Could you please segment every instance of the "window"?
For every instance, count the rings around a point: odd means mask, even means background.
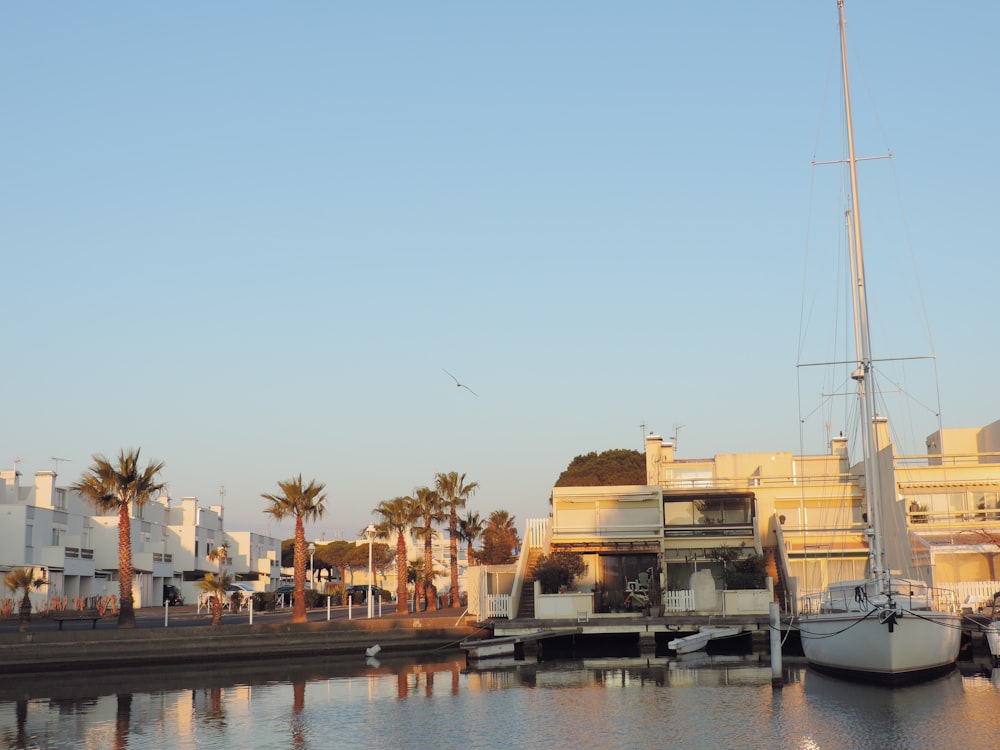
[[[746,525],[752,523],[753,498],[745,496],[712,496],[699,498],[664,499],[664,522],[666,526]]]

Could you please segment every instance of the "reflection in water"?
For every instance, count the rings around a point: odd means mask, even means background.
[[[297,748],[305,748],[305,744],[306,728],[303,719],[301,715],[305,705],[305,700],[306,684],[304,680],[299,680],[292,683],[293,695],[293,701],[291,725],[292,747]]]
[[[115,721],[114,745],[115,750],[124,750],[128,745],[130,723],[131,723],[132,694],[119,694],[116,696],[117,702],[117,707]]]
[[[922,750],[983,746],[983,739],[1000,736],[1000,689],[988,678],[953,674],[927,685],[891,690],[847,684],[806,670],[802,664],[786,664],[782,688],[771,688],[770,667],[751,657],[711,658],[695,662],[661,658],[592,659],[570,662],[511,662],[468,668],[461,653],[430,660],[383,659],[376,666],[357,660],[271,665],[222,672],[203,669],[152,676],[98,676],[73,695],[66,686],[75,680],[23,678],[16,692],[10,679],[0,689],[0,740],[5,748],[60,747],[171,748],[209,750],[247,746],[283,749],[350,745],[353,749],[432,746],[437,750],[525,747],[546,749],[579,746],[617,749],[665,745],[672,748],[739,747],[784,750],[850,750],[893,747]],[[132,680],[146,683],[141,690],[131,686]]]
[[[27,725],[28,705],[28,701],[24,699],[18,699],[15,703],[15,718],[16,726],[13,732],[5,729],[3,734],[4,748],[22,748],[27,747],[28,743]]]

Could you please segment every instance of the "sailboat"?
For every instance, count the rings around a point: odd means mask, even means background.
[[[855,154],[848,71],[845,21],[843,0],[838,0],[840,39],[850,181],[849,240],[853,286],[852,292],[857,366],[851,377],[855,381],[863,422],[862,438],[869,558],[866,580],[833,583],[818,595],[804,597],[798,623],[804,655],[812,668],[839,676],[873,683],[900,684],[929,679],[954,669],[961,641],[961,623],[952,592],[933,589],[925,582],[895,575],[887,565],[886,519],[890,511],[888,504],[897,500],[891,481],[883,484],[878,451],[887,442],[884,436],[885,420],[876,414],[862,240],[857,183],[857,158]]]

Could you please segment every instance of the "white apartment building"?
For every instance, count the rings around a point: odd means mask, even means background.
[[[93,507],[78,494],[56,486],[57,474],[53,471],[36,471],[32,486],[21,486],[21,473],[16,469],[0,471],[0,574],[17,567],[31,567],[47,584],[31,595],[36,604],[58,597],[85,598],[118,594],[118,515],[96,515]],[[135,607],[162,605],[164,584],[176,584],[187,602],[194,602],[199,594],[196,583],[207,572],[219,572],[220,562],[208,559],[211,552],[225,546],[227,555],[220,563],[238,580],[251,582],[256,590],[265,591],[277,586],[279,580],[281,540],[252,532],[228,532],[223,530],[223,507],[200,505],[197,497],[184,497],[179,503],[164,495],[132,511],[131,535],[134,575],[133,595]]]

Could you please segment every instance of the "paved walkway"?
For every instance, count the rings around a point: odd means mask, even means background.
[[[171,606],[167,612],[163,607],[138,608],[135,612],[136,628],[188,627],[211,625],[212,615],[210,609],[202,608],[200,614],[196,605]],[[436,626],[451,626],[466,623],[465,608],[449,608],[414,614],[397,614],[395,603],[385,602],[380,613],[376,604],[373,626],[378,620],[433,620]],[[350,621],[362,626],[367,619],[367,606],[361,605],[352,607],[349,615],[347,606],[330,606],[329,620]],[[292,609],[288,607],[268,612],[254,611],[253,624],[292,622]],[[59,624],[48,616],[32,612],[29,632],[59,630]],[[251,615],[247,609],[237,612],[226,611],[223,615],[222,626],[236,624],[248,625]],[[16,614],[11,617],[0,619],[0,633],[17,632],[19,628],[19,621]],[[310,622],[320,622],[328,619],[328,610],[324,607],[309,609],[306,616]],[[62,628],[64,632],[93,629],[90,620],[78,622],[65,622]],[[95,624],[97,629],[117,628],[117,615],[110,613]]]

